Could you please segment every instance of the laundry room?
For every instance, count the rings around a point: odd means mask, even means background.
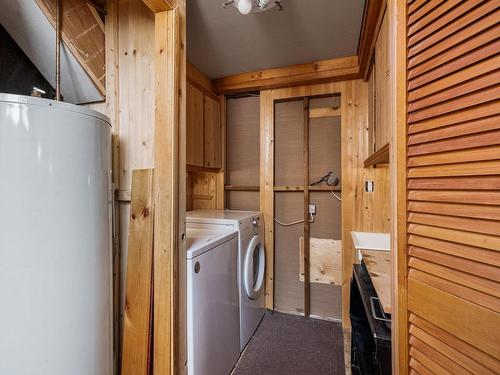
[[[0,0],[0,319],[0,375],[355,375],[500,374],[500,235],[500,3],[492,0]]]

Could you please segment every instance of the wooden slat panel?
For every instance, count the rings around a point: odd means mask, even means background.
[[[464,189],[477,190],[495,190],[500,189],[500,176],[489,176],[477,177],[472,177],[429,178],[414,179],[410,179],[407,184],[408,189],[416,190],[421,189],[425,190],[429,189],[460,190]]]
[[[426,4],[429,1],[427,0],[416,0],[414,1],[408,1],[409,6],[408,9],[408,14],[410,15],[413,13],[422,6]]]
[[[470,107],[492,101],[500,97],[500,86],[497,86],[485,89],[450,101],[427,108],[412,112],[408,115],[408,122],[412,123],[424,120],[433,117],[451,112],[453,112]]]
[[[422,283],[411,278],[408,278],[408,307],[410,311],[420,316],[425,316],[432,323],[459,338],[467,342],[495,358],[500,358],[500,335],[498,335],[498,328],[500,325],[500,314],[476,305],[470,302]]]
[[[422,341],[411,335],[410,340],[410,345],[416,349],[427,357],[434,362],[441,365],[444,368],[450,370],[452,374],[457,374],[461,373],[466,374],[472,374],[472,373],[440,353],[433,347],[428,345]]]
[[[451,334],[428,321],[412,313],[409,318],[410,323],[415,326],[436,338],[446,343],[452,347],[458,350],[466,356],[483,365],[496,374],[500,373],[500,361],[490,356],[484,352],[478,349],[466,342]],[[412,332],[412,334],[417,334],[417,332]],[[483,373],[479,371],[478,374]]]
[[[408,151],[408,156],[413,156],[447,151],[468,149],[471,148],[488,146],[500,144],[500,130],[496,130],[494,131],[486,132],[447,139],[417,145],[409,146]]]
[[[412,268],[409,273],[409,277],[431,286],[472,302],[478,305],[494,311],[499,311],[500,307],[500,299],[494,296],[463,286],[459,284]]]
[[[453,346],[450,345],[446,335],[440,335],[435,337],[414,324],[410,324],[410,334],[414,337],[433,348],[437,351],[469,371],[476,374],[495,375],[493,371],[483,366],[458,350]]]
[[[478,107],[472,107],[466,110],[454,112],[453,113],[441,116],[417,123],[410,125],[407,133],[412,134],[419,132],[443,127],[456,124],[460,124],[467,121],[476,120],[487,117],[498,115],[500,112],[500,99]]]
[[[500,207],[495,207],[479,205],[472,205],[443,203],[421,202],[411,201],[408,205],[408,211],[441,214],[461,217],[465,217],[494,220],[500,220]]]
[[[500,282],[500,274],[497,267],[475,261],[437,252],[423,248],[414,246],[409,246],[409,252],[412,256],[447,267],[487,279],[498,282]]]
[[[430,142],[438,140],[466,135],[479,133],[492,130],[500,129],[500,116],[494,116],[486,118],[446,127],[410,135],[408,139],[408,145],[413,145],[421,143]]]
[[[408,227],[408,232],[414,234],[431,237],[454,242],[460,243],[483,248],[500,251],[500,237],[488,235],[481,235],[469,232],[465,232],[456,230],[415,224],[410,224]]]
[[[492,191],[488,192],[480,191],[444,191],[440,190],[434,191],[427,190],[425,191],[419,190],[415,191],[411,190],[408,195],[409,200],[427,201],[436,202],[462,203],[473,204],[500,205],[500,192]]]
[[[415,167],[409,169],[408,176],[410,178],[433,177],[463,176],[474,176],[493,175],[497,175],[500,168],[500,160],[496,160],[494,161],[488,161],[469,163],[452,164],[440,166],[433,166]]]
[[[452,229],[460,229],[473,232],[496,235],[496,234],[500,233],[500,222],[488,220],[474,219],[439,215],[415,213],[409,212],[408,219],[409,222],[444,227]]]
[[[447,280],[453,283],[467,287],[487,294],[495,297],[499,299],[498,288],[494,287],[498,284],[489,280],[459,271],[430,262],[418,259],[419,258],[411,257],[409,263],[410,267]]]
[[[444,0],[434,0],[426,3],[424,6],[420,7],[413,12],[412,12],[407,13],[409,14],[408,25],[410,25],[417,21],[426,15],[430,12],[435,8],[441,4]]]
[[[448,47],[469,38],[476,33],[481,31],[495,24],[498,19],[500,12],[493,12],[498,8],[500,1],[496,0],[492,0],[479,7],[476,8],[469,12],[463,13],[460,18],[455,20],[446,26],[429,35],[417,44],[410,46],[408,55],[410,58],[425,50],[441,41]],[[491,12],[495,13],[483,19],[480,19]],[[475,24],[463,29],[474,22]],[[448,40],[448,43],[444,43]]]
[[[463,2],[460,0],[449,0],[442,4],[426,17],[416,22],[409,27],[408,32],[409,39],[408,44],[410,47],[424,38],[428,36],[440,28],[451,22],[468,10],[483,2],[485,0],[470,0]]]
[[[410,354],[412,358],[414,358],[427,368],[431,370],[433,374],[440,375],[454,375],[439,364],[427,356],[422,353],[413,346],[411,346],[410,349]]]
[[[494,146],[490,147],[486,147],[462,151],[461,150],[420,156],[412,157],[408,159],[408,167],[456,163],[459,162],[467,162],[491,160],[496,160],[500,152],[500,146]]]
[[[451,89],[434,94],[412,103],[408,107],[410,112],[440,104],[450,100],[455,99],[463,95],[471,93],[488,88],[495,85],[496,83],[500,81],[500,71],[496,71],[490,74],[480,77],[455,86]]]
[[[402,298],[411,317],[407,341],[410,369],[436,374],[486,374],[499,373],[500,336],[495,331],[500,324],[500,39],[500,0],[440,1],[420,5],[420,20],[416,11],[406,17],[407,43],[404,67],[408,73],[404,87],[406,94],[406,118],[400,117],[406,124],[406,169],[400,174],[406,176],[406,247],[397,256],[407,260],[407,268],[399,271],[406,282]],[[426,7],[434,11],[425,12]]]
[[[410,361],[409,365],[412,369],[416,370],[414,372],[420,375],[436,375],[428,369],[413,358],[411,358]]]
[[[411,103],[408,108],[410,112],[444,102],[494,85],[500,81],[500,74],[499,70],[495,70],[500,66],[500,56],[492,58],[451,75],[438,80],[409,93],[409,101],[414,103]],[[444,90],[452,85],[452,89]],[[479,78],[475,77],[482,76]]]
[[[415,235],[409,235],[408,244],[417,246],[433,250],[458,257],[473,260],[494,266],[500,267],[500,254],[497,252],[489,250],[451,242],[432,238]]]
[[[424,43],[420,43],[409,50],[410,56],[408,67],[411,68],[439,54],[443,51],[452,47],[497,24],[500,15],[500,11],[495,11],[487,16],[451,35],[448,35],[445,39],[438,42],[439,38],[433,38],[423,45]]]
[[[409,70],[409,77],[411,77],[408,86],[408,90],[413,90],[425,84],[443,77],[448,74],[458,71],[485,59],[497,54],[500,43],[497,38],[500,27],[495,27],[487,32],[469,40],[447,51],[443,55],[439,55]],[[478,48],[471,52],[469,48]]]

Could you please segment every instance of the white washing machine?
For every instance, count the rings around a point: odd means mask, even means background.
[[[237,286],[237,270],[238,232],[232,229],[226,228],[211,229],[205,228],[193,228],[188,224],[186,229],[187,237],[187,323],[188,375],[225,375],[229,374],[240,356],[239,311],[239,292]]]
[[[238,269],[240,336],[240,350],[243,350],[259,325],[265,311],[265,297],[264,293],[265,273],[264,228],[262,213],[250,211],[206,210],[188,211],[186,217],[188,225],[203,228],[224,228],[237,230],[239,234]]]

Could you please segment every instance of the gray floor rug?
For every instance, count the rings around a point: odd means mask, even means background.
[[[246,348],[235,368],[232,375],[300,375],[304,374],[325,375],[331,375],[344,374],[343,336],[341,324],[332,322],[295,316],[273,312],[267,312],[260,326]]]

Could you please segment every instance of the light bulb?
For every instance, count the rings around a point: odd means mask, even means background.
[[[238,3],[238,9],[241,14],[246,15],[250,13],[252,9],[252,4],[251,0],[239,0]]]

